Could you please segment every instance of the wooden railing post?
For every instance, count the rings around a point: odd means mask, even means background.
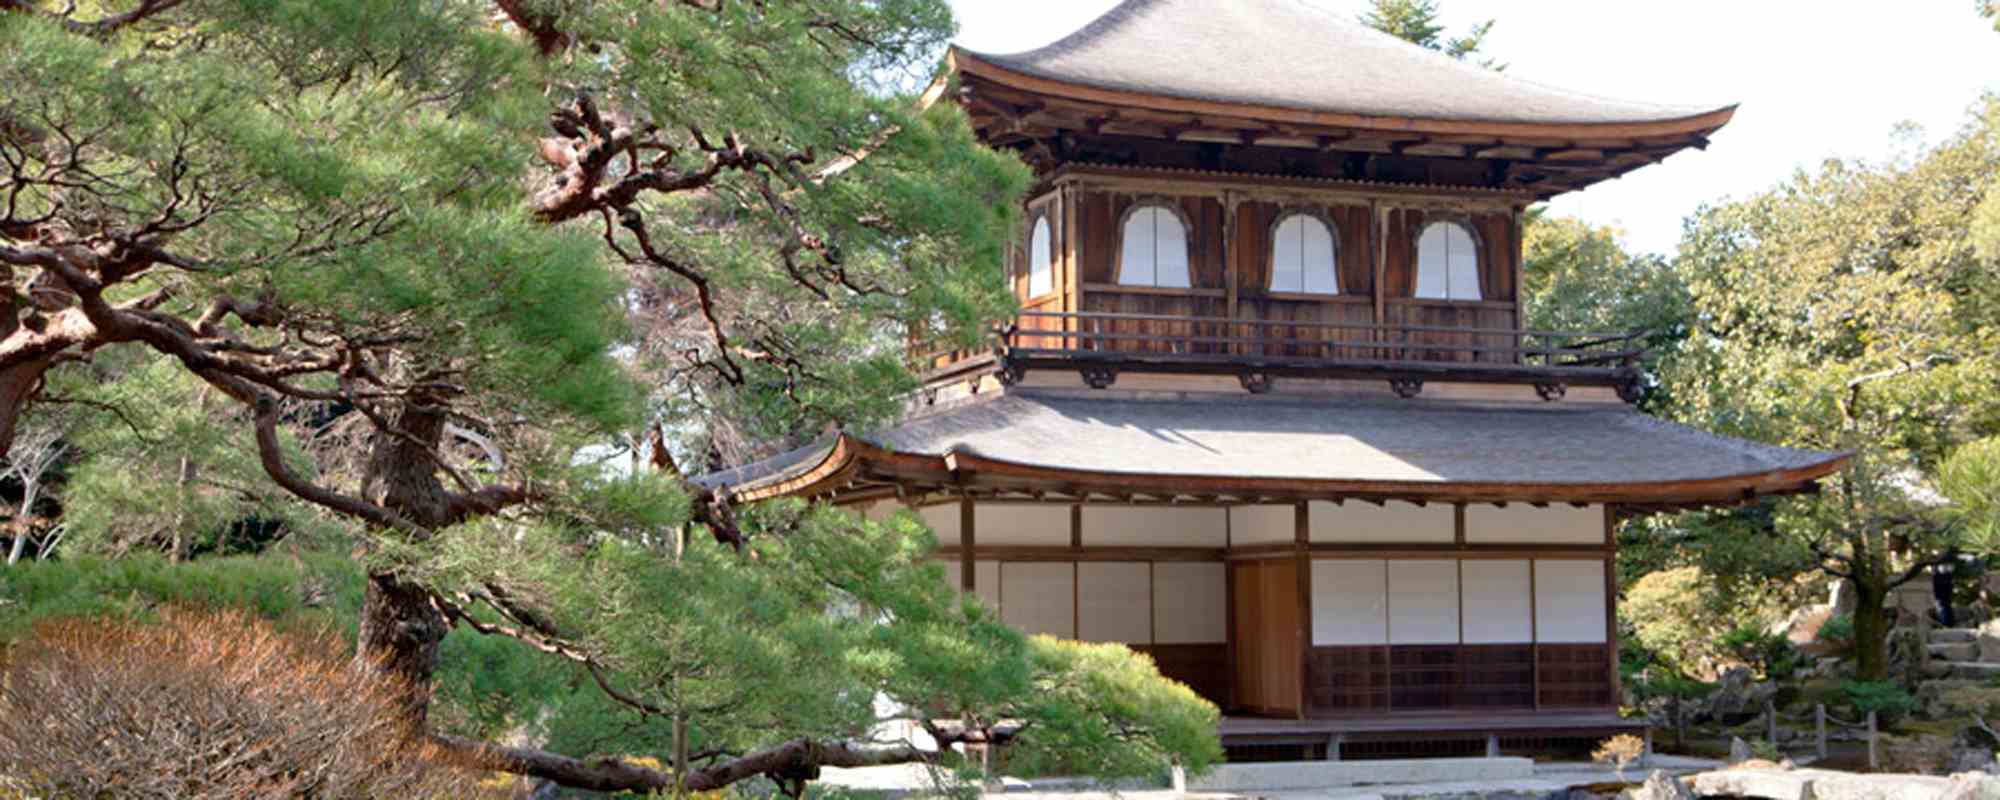
[[[1774,702],[1767,699],[1764,704],[1767,722],[1767,740],[1775,750],[1779,745],[1777,714]]]
[[[1817,758],[1824,760],[1828,754],[1828,745],[1826,725],[1826,714],[1825,705],[1822,703],[1815,706],[1815,722],[1817,744],[1816,748]]]
[[[1877,715],[1876,711],[1870,711],[1867,716],[1866,725],[1867,729],[1868,757],[1868,764],[1871,770],[1878,768],[1878,736]]]

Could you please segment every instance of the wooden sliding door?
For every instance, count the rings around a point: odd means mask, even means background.
[[[1234,631],[1232,658],[1234,663],[1235,701],[1246,710],[1260,714],[1278,716],[1299,716],[1301,691],[1300,609],[1299,584],[1296,562],[1288,558],[1237,561],[1230,564],[1231,612]]]

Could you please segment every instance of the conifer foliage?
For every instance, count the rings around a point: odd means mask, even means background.
[[[1012,308],[999,265],[1028,174],[1018,162],[981,147],[932,70],[953,23],[940,0],[778,3],[731,0],[112,0],[82,3],[0,0],[0,226],[0,453],[50,386],[166,364],[201,381],[204,406],[185,423],[232,428],[238,441],[272,484],[358,536],[367,573],[356,663],[397,685],[407,718],[426,720],[443,637],[454,627],[517,640],[599,688],[620,750],[565,753],[440,735],[434,744],[486,766],[594,789],[714,788],[761,775],[796,791],[822,766],[931,761],[955,744],[1034,735],[1088,769],[1121,774],[1176,757],[1196,769],[1215,758],[1212,707],[1162,682],[1142,658],[1040,648],[946,590],[920,525],[793,507],[741,510],[688,479],[671,454],[731,463],[836,424],[878,420],[911,383],[902,352],[912,333],[969,341]],[[1037,722],[1036,686],[1101,685],[1100,706]],[[922,745],[868,741],[882,700],[924,733]],[[650,456],[650,469],[604,470],[601,454],[616,441]],[[141,437],[150,420],[100,399]],[[623,760],[637,748],[668,770]]]

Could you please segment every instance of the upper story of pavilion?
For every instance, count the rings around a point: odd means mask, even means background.
[[[1591,396],[1635,400],[1644,386],[1632,331],[1529,331],[1522,303],[1522,220],[1529,204],[1655,163],[1687,147],[1703,147],[1735,109],[1624,102],[1558,89],[1461,62],[1388,36],[1301,0],[1128,0],[1081,30],[1038,50],[1004,55],[952,50],[956,95],[987,144],[1018,153],[1039,175],[1006,270],[1022,311],[989,349],[928,355],[932,390],[1041,378],[1103,387],[1125,376],[1205,376],[1260,393],[1285,382],[1359,381],[1407,397],[1439,384],[1510,387],[1528,399]]]

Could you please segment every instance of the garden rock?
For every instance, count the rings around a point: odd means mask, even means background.
[[[1777,693],[1777,685],[1768,682],[1762,683],[1754,682],[1752,674],[1747,668],[1735,667],[1725,671],[1719,680],[1717,689],[1708,698],[1706,717],[1724,724],[1737,724],[1762,713],[1765,703],[1774,699]]]
[[[1729,755],[1727,761],[1731,764],[1741,764],[1753,758],[1753,754],[1749,744],[1739,737],[1732,737]]]
[[[1983,690],[1987,685],[1980,681],[1952,678],[1922,681],[1918,686],[1915,695],[1924,716],[1934,718],[1944,718],[1959,713],[1955,710],[1963,701],[1960,693],[1964,690]],[[1995,690],[1996,697],[2000,697],[2000,690]]]
[[[2000,663],[2000,620],[1994,620],[1986,623],[1978,628],[1975,635],[1977,643],[1978,660],[1987,663]]]
[[[1696,796],[1688,785],[1660,770],[1654,770],[1642,785],[1623,794],[1622,800],[1695,800]]]

